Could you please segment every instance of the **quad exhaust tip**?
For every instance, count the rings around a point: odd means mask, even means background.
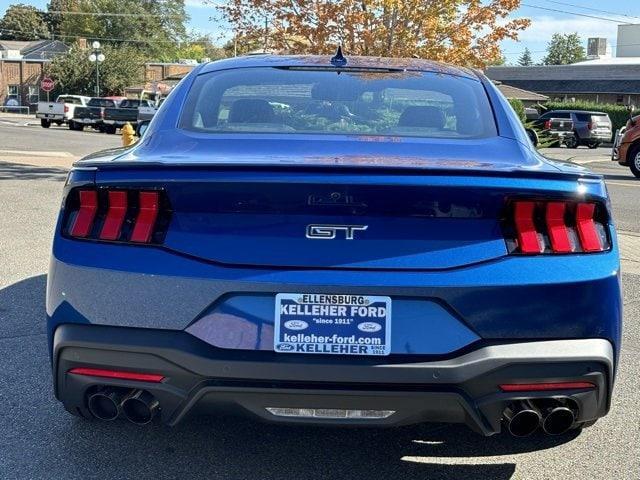
[[[157,399],[147,391],[139,390],[132,390],[122,401],[121,407],[124,415],[130,422],[139,425],[145,425],[151,422],[159,410],[159,403]]]
[[[508,431],[514,436],[519,437],[526,437],[534,433],[540,425],[542,419],[542,415],[538,409],[530,401],[519,401],[506,408],[503,414]]]
[[[532,434],[541,426],[545,434],[552,435],[560,435],[565,433],[573,427],[577,418],[577,409],[573,408],[571,402],[565,400],[545,399],[534,400],[526,400],[518,401],[507,407],[503,413],[503,418],[508,430],[513,436],[520,437],[525,437]]]
[[[561,435],[571,429],[576,419],[574,411],[566,406],[557,406],[559,407],[552,408],[546,415],[543,421],[542,427],[545,433],[552,435]]]
[[[122,391],[115,389],[108,388],[94,393],[88,397],[87,405],[92,415],[100,420],[109,421],[115,420],[120,414],[123,395]]]
[[[107,387],[89,395],[87,399],[87,405],[89,410],[94,417],[104,421],[112,421],[118,418],[121,414],[131,422],[138,425],[146,425],[152,421],[160,409],[159,401],[153,395],[146,391],[137,389],[132,390],[119,388],[113,388]]]

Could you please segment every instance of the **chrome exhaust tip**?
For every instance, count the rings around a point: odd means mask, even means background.
[[[87,404],[89,410],[94,417],[104,421],[111,421],[116,419],[120,413],[120,406],[123,395],[122,391],[116,389],[108,388],[92,394],[88,397]]]
[[[542,425],[544,432],[550,435],[560,435],[567,432],[574,425],[576,418],[575,412],[571,409],[565,406],[559,406],[551,409],[549,411],[545,416]]]
[[[534,433],[538,428],[541,422],[542,416],[539,410],[529,401],[520,401],[511,405],[504,410],[503,415],[508,431],[515,437],[525,437]]]
[[[151,422],[159,410],[159,401],[152,395],[148,392],[141,390],[134,390],[123,399],[121,405],[122,411],[126,418],[131,422],[138,425],[145,425]]]

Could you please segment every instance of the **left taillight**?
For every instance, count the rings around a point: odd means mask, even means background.
[[[68,194],[63,234],[73,238],[141,244],[159,244],[163,242],[170,219],[171,211],[165,192],[161,190],[147,190],[107,188],[98,190],[79,188]]]
[[[599,202],[581,202],[557,200],[518,199],[508,202],[503,225],[509,253],[526,255],[551,254],[592,253],[607,251],[612,247],[607,228],[608,218],[606,206]]]

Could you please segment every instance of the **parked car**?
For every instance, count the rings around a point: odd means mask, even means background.
[[[626,125],[616,135],[612,152],[612,159],[621,165],[629,167],[632,172],[636,177],[640,178],[640,115],[630,118]]]
[[[108,133],[115,133],[115,129],[123,127],[126,123],[130,123],[135,128],[138,118],[139,112],[139,108],[145,107],[148,108],[152,104],[148,100],[130,99],[125,99],[116,107],[109,107],[104,109],[104,113],[103,122]]]
[[[85,106],[89,100],[89,97],[74,95],[59,95],[54,103],[46,101],[38,102],[36,114],[36,118],[40,119],[42,128],[49,128],[52,122],[60,125],[67,123],[73,118],[76,106]]]
[[[570,148],[575,148],[577,141],[574,132],[574,124],[572,120],[564,117],[547,116],[543,116],[533,122],[533,126],[540,131],[540,132],[550,144],[549,147],[558,147],[564,144],[565,145]]]
[[[138,110],[138,114],[137,121],[139,122],[149,120],[151,120],[156,113],[159,108],[163,104],[166,97],[164,97],[158,100],[157,105],[151,102],[147,105],[141,105]]]
[[[601,143],[612,141],[612,123],[607,113],[599,112],[564,110],[553,110],[545,113],[539,117],[538,121],[545,121],[551,118],[559,118],[572,121],[575,138],[575,142],[568,145],[571,148],[576,148],[581,145],[585,145],[592,149],[598,147]]]
[[[116,129],[114,126],[104,124],[104,114],[106,108],[111,108],[118,107],[125,98],[119,97],[94,97],[89,100],[86,107],[76,108],[73,119],[68,123],[71,130],[83,130],[86,125],[104,132],[115,133]]]
[[[588,426],[609,412],[619,358],[621,334],[620,261],[607,191],[601,176],[581,167],[553,162],[537,153],[515,113],[494,85],[480,72],[417,59],[263,55],[223,60],[197,66],[175,89],[140,140],[131,147],[96,153],[78,162],[68,175],[55,234],[47,288],[47,329],[56,396],[74,416],[107,420],[124,417],[139,425],[157,420],[173,426],[192,413],[237,412],[275,422],[385,426],[427,422],[464,423],[486,436],[505,430],[522,437],[539,429],[553,435]]]

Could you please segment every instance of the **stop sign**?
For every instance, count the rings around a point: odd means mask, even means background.
[[[49,77],[44,77],[41,81],[41,89],[46,92],[49,92],[53,90],[55,86],[55,82]]]

